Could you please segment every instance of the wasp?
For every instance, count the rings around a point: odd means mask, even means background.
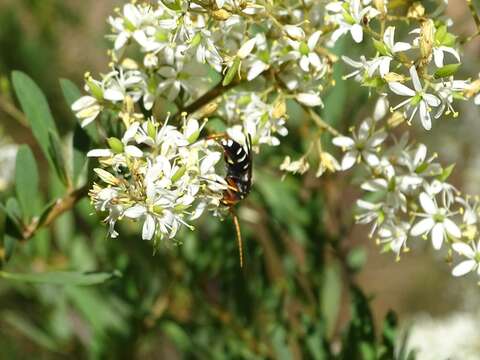
[[[252,143],[251,136],[248,135],[245,147],[229,137],[225,135],[214,135],[216,138],[221,137],[220,144],[223,148],[224,158],[226,165],[226,174],[225,179],[227,187],[223,194],[222,204],[228,207],[229,211],[232,216],[236,231],[237,241],[239,253],[240,267],[243,267],[243,248],[239,220],[233,209],[236,204],[247,197],[250,192],[252,184],[252,163],[253,159],[252,152]]]

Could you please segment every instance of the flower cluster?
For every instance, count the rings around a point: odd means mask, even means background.
[[[371,224],[370,236],[375,238],[377,243],[382,246],[383,251],[392,251],[399,260],[401,252],[409,251],[408,242],[416,238],[429,239],[434,249],[439,250],[447,248],[450,255],[454,252],[466,259],[453,269],[452,274],[457,277],[479,268],[480,256],[478,245],[478,226],[480,213],[478,207],[478,200],[462,195],[454,186],[446,182],[454,166],[442,167],[435,154],[429,156],[426,145],[409,141],[407,132],[399,140],[392,135],[388,139],[387,131],[395,114],[385,120],[367,118],[359,126],[358,133],[352,128],[352,137],[338,136],[333,139],[333,144],[342,148],[344,154],[341,163],[343,170],[348,170],[357,164],[363,167],[363,181],[359,187],[365,192],[365,198],[357,201],[359,211],[355,218],[357,222],[363,224]],[[380,98],[377,108],[385,107],[385,98]]]
[[[117,236],[114,225],[120,218],[143,219],[143,239],[174,237],[181,225],[187,226],[207,208],[218,214],[226,184],[217,165],[221,158],[220,148],[203,127],[212,117],[224,123],[225,135],[242,144],[250,136],[254,152],[260,152],[263,146],[278,146],[288,133],[289,104],[302,111],[316,123],[316,131],[309,131],[311,143],[306,153],[296,160],[287,155],[280,170],[302,174],[308,171],[313,153],[318,161],[317,177],[328,171],[347,170],[359,165],[364,168],[361,189],[367,194],[358,204],[357,222],[372,224],[371,233],[384,248],[400,256],[410,238],[430,238],[435,250],[448,248],[450,259],[453,252],[465,258],[452,272],[455,276],[479,269],[478,218],[477,201],[465,196],[446,180],[454,167],[442,167],[424,145],[409,140],[407,132],[397,138],[392,130],[405,121],[410,125],[417,117],[425,130],[430,130],[434,120],[446,115],[458,116],[454,102],[471,99],[480,104],[480,80],[463,80],[454,78],[461,63],[458,39],[448,31],[450,22],[442,16],[444,2],[429,15],[420,2],[395,6],[383,0],[334,0],[327,3],[295,0],[280,4],[259,0],[244,2],[217,0],[213,2],[160,0],[155,5],[136,2],[127,4],[107,21],[111,26],[111,70],[97,79],[87,72],[85,86],[87,94],[71,105],[83,127],[95,122],[109,147],[92,150],[88,155],[99,158],[100,167],[95,170],[100,180],[89,193],[97,210],[106,213],[111,235]],[[373,115],[345,136],[324,121],[313,108],[324,106],[323,91],[333,85],[333,65],[339,58],[354,70],[342,78],[354,79],[379,99]],[[359,44],[369,42],[372,46],[356,60],[348,57],[346,52],[334,55],[331,49],[342,39]],[[345,151],[340,163],[324,149],[320,137],[325,131],[334,136],[333,144]]]
[[[155,236],[161,239],[165,236],[173,238],[181,225],[192,228],[187,221],[197,219],[207,207],[218,208],[222,196],[222,192],[226,187],[225,180],[215,173],[215,166],[221,157],[221,153],[210,149],[204,140],[197,141],[200,129],[198,121],[194,119],[185,120],[182,132],[166,122],[162,125],[151,119],[143,123],[135,122],[129,125],[122,139],[108,138],[109,148],[91,150],[87,155],[91,157],[99,157],[102,167],[95,170],[102,183],[96,183],[90,193],[96,211],[109,213],[105,220],[109,225],[109,235],[115,238],[118,234],[114,228],[116,221],[124,217],[132,219],[141,219],[143,223],[142,239],[151,240]]]
[[[329,40],[316,28],[320,25],[319,8],[316,4],[309,13],[302,10],[304,2],[290,3],[292,17],[288,16],[283,7],[260,1],[237,3],[233,1],[200,2],[160,0],[155,5],[136,2],[128,3],[107,21],[111,26],[111,71],[96,78],[87,72],[84,89],[88,93],[73,104],[72,108],[83,127],[97,125],[107,147],[90,151],[89,156],[99,158],[100,167],[95,170],[100,180],[89,193],[98,212],[107,212],[106,222],[110,225],[110,236],[118,235],[114,228],[116,221],[123,218],[143,219],[143,239],[173,237],[180,225],[185,225],[207,208],[217,211],[225,186],[220,166],[214,166],[221,158],[220,149],[202,128],[209,118],[216,117],[224,122],[226,135],[244,145],[247,134],[251,137],[254,151],[259,152],[262,146],[279,146],[282,137],[287,135],[287,101],[294,101],[306,108],[322,105],[321,92],[329,83],[333,56],[322,44]],[[244,87],[250,82],[254,83],[255,92]]]

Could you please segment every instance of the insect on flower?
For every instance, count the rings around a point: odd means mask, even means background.
[[[220,138],[220,144],[223,149],[225,162],[227,166],[225,179],[227,183],[227,188],[224,192],[222,202],[228,209],[233,218],[235,226],[240,260],[240,267],[243,267],[243,251],[239,220],[233,209],[236,204],[247,197],[251,189],[252,179],[252,144],[251,137],[249,134],[245,148],[240,144],[226,135],[222,134],[209,136],[212,138]]]

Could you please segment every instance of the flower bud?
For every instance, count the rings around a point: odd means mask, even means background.
[[[124,145],[123,144],[119,139],[114,137],[111,137],[107,139],[107,141],[109,146],[115,154],[116,153],[122,153],[124,149]]]
[[[388,82],[398,82],[402,83],[405,81],[405,77],[403,75],[393,72],[389,72],[384,76],[384,80]]]
[[[231,17],[231,13],[224,9],[220,9],[215,11],[212,13],[214,19],[220,21],[224,21],[230,18]]]
[[[407,13],[407,17],[410,18],[417,19],[423,17],[425,13],[425,9],[421,3],[419,2],[414,2],[409,8]]]
[[[291,25],[285,25],[284,28],[284,30],[289,37],[294,40],[301,41],[305,39],[305,33],[303,29],[297,26]]]
[[[431,57],[434,40],[435,29],[433,21],[429,19],[423,22],[421,26],[420,39],[420,51],[423,59],[427,59]]]

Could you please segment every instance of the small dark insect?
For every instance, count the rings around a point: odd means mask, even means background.
[[[227,169],[226,180],[229,187],[224,194],[223,203],[228,206],[232,206],[245,198],[249,193],[251,188],[252,172],[252,163],[251,138],[249,135],[246,149],[237,142],[230,138],[225,138],[220,141],[224,151],[224,158],[227,165]]]
[[[233,219],[235,225],[240,259],[240,267],[243,267],[243,251],[239,220],[233,209],[236,204],[247,197],[251,189],[252,181],[252,145],[251,136],[248,134],[246,148],[237,142],[225,135],[213,136],[216,137],[221,137],[220,144],[223,147],[224,157],[227,167],[227,171],[225,179],[228,186],[223,195],[222,203],[228,207]]]

